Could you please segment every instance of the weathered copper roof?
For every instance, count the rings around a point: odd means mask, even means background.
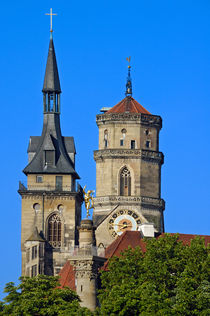
[[[126,97],[108,111],[107,110],[106,114],[113,113],[123,113],[127,112],[132,113],[137,113],[150,114],[152,114],[148,111],[139,103],[132,97],[130,96],[126,96]]]
[[[57,65],[54,46],[53,41],[53,40],[51,37],[50,41],[48,54],[47,63],[45,74],[44,82],[43,87],[43,92],[55,92],[59,93],[61,92],[60,83]]]

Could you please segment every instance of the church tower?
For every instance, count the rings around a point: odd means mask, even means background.
[[[128,76],[126,86],[126,94],[125,98],[112,108],[101,108],[103,113],[96,116],[96,122],[99,129],[99,149],[94,152],[94,158],[96,162],[96,196],[94,200],[93,223],[97,228],[95,232],[97,245],[106,247],[118,236],[122,234],[125,230],[140,230],[140,225],[154,224],[154,232],[159,233],[164,232],[163,212],[165,207],[165,203],[161,196],[161,169],[164,159],[163,153],[159,151],[159,135],[162,125],[162,120],[160,116],[153,115],[137,102],[132,96],[132,85],[129,64],[128,69]]]
[[[77,228],[81,220],[81,204],[83,200],[82,191],[79,185],[76,186],[76,180],[80,178],[75,169],[75,156],[76,152],[73,137],[63,137],[61,133],[60,122],[60,99],[61,89],[52,35],[51,33],[48,55],[43,88],[43,128],[41,136],[31,136],[29,141],[28,152],[28,164],[23,171],[27,178],[27,185],[20,183],[19,192],[22,198],[21,242],[22,260],[22,275],[34,276],[37,274],[57,275],[69,255],[69,248],[78,245],[78,240],[79,236]]]

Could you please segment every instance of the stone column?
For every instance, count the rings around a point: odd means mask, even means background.
[[[81,221],[81,225],[79,228],[79,248],[75,255],[70,258],[70,264],[73,265],[75,271],[76,285],[76,291],[79,296],[81,300],[81,305],[88,308],[93,311],[94,311],[97,305],[97,283],[98,271],[99,267],[103,265],[106,260],[105,258],[97,256],[97,252],[96,247],[93,247],[93,233],[94,229],[93,227],[92,220],[86,219]]]

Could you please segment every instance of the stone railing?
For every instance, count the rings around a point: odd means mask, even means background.
[[[21,181],[19,181],[19,192],[36,191],[44,191],[49,192],[47,191],[54,192],[77,192],[82,193],[82,188],[79,183],[76,183],[74,187],[73,187],[69,185],[64,185],[58,186],[47,183],[28,184],[25,183]]]
[[[127,203],[132,205],[133,204],[149,205],[163,209],[165,209],[165,201],[162,199],[155,198],[149,197],[139,196],[141,197],[129,196],[107,196],[105,197],[95,197],[94,200],[94,206],[99,205],[103,203],[104,204],[109,204],[121,202],[127,204]]]
[[[163,127],[162,126],[162,120],[160,116],[152,115],[148,114],[134,113],[112,113],[108,114],[104,113],[106,114],[100,114],[96,116],[96,120],[97,124],[99,124],[105,121],[135,121],[144,124],[144,125],[155,126],[159,128]]]
[[[102,149],[104,150],[100,150],[94,151],[94,157],[95,161],[105,159],[120,159],[127,158],[131,159],[134,158],[141,159],[155,163],[158,163],[163,164],[164,160],[164,156],[162,152],[152,151],[153,150],[135,149]]]

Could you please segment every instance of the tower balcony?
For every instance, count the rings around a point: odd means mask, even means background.
[[[23,193],[39,192],[43,192],[56,193],[54,194],[61,193],[81,193],[82,195],[82,188],[78,182],[74,182],[76,183],[73,185],[61,185],[55,184],[53,185],[49,183],[45,183],[29,184],[23,181],[19,181],[19,187],[18,191],[20,194]]]
[[[94,160],[96,161],[100,161],[106,159],[141,159],[147,161],[153,162],[154,163],[163,164],[164,162],[164,156],[162,152],[149,150],[141,149],[117,149],[114,148],[110,149],[94,150]]]

